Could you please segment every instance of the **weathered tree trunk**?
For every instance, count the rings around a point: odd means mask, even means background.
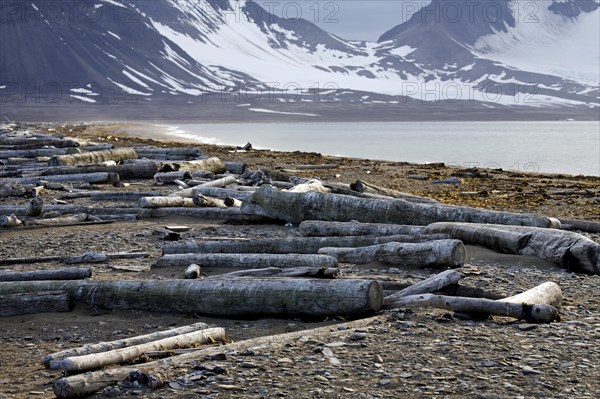
[[[429,233],[442,233],[461,240],[466,244],[479,245],[504,253],[527,255],[532,255],[548,261],[568,270],[592,274],[600,274],[600,245],[584,236],[576,233],[560,230],[518,226],[490,225],[458,223],[436,223],[426,227],[425,231]]]
[[[412,243],[425,241],[426,237],[419,237],[398,235],[387,236],[319,237],[293,237],[269,239],[213,241],[199,242],[170,243],[163,246],[163,254],[188,253],[244,253],[267,254],[316,254],[320,248],[329,247],[356,247],[393,242],[407,242]],[[221,211],[236,210],[236,208],[228,208]]]
[[[295,186],[288,190],[288,192],[297,193],[315,192],[326,193],[330,193],[331,191],[330,189],[326,188],[320,180],[309,180],[307,182],[295,185]]]
[[[198,278],[201,274],[201,267],[196,264],[190,264],[186,269],[184,274],[186,279],[194,279]]]
[[[556,283],[552,282],[546,282],[520,294],[498,300],[500,302],[508,302],[518,304],[527,304],[531,305],[540,304],[545,304],[553,306],[558,309],[561,307],[563,298],[562,291]]]
[[[277,190],[271,186],[264,185],[250,197],[244,201],[242,212],[257,213],[256,205],[262,210],[263,216],[284,220],[292,223],[299,223],[305,220],[349,221],[356,220],[360,222],[425,225],[441,221],[449,221],[477,223],[489,223],[546,227],[551,226],[551,220],[546,217],[529,214],[520,214],[446,205],[424,205],[411,203],[401,200],[372,200],[335,194],[327,194],[314,192],[304,193],[291,193]]]
[[[86,182],[96,184],[101,184],[108,183],[112,184],[119,181],[119,175],[115,173],[103,172],[96,172],[98,173],[76,174],[56,175],[36,176],[13,178],[7,179],[7,182],[14,182],[22,184],[34,184],[39,181],[58,182]]]
[[[176,196],[189,198],[193,197],[194,193],[198,188],[211,187],[217,187],[222,188],[227,186],[236,182],[236,178],[233,176],[228,176],[223,178],[208,182],[202,184],[197,186],[182,190],[170,194],[171,197]]]
[[[410,286],[385,297],[384,300],[384,307],[391,303],[397,298],[400,298],[405,296],[423,294],[428,293],[432,293],[450,285],[455,284],[466,276],[457,270],[446,270],[427,279]]]
[[[44,203],[42,198],[38,197],[34,197],[27,203],[25,212],[25,216],[34,217],[36,217],[42,215],[44,211]]]
[[[204,219],[222,219],[231,221],[250,222],[258,222],[273,221],[261,216],[242,214],[239,208],[212,208],[196,207],[192,208],[184,207],[177,207],[174,208],[139,209],[137,213],[139,219],[158,218],[177,216],[183,216]]]
[[[192,199],[193,203],[198,206],[203,207],[226,208],[228,207],[223,200],[216,198],[205,196],[200,194],[196,194]]]
[[[112,259],[131,259],[148,257],[147,253],[140,252],[128,253],[123,252],[111,253],[101,253],[87,252],[80,256],[73,257],[61,255],[32,257],[26,258],[0,258],[0,265],[31,264],[35,263],[58,262],[69,264],[87,262],[96,263],[92,261],[103,262]]]
[[[84,213],[89,215],[104,214],[109,213],[117,215],[130,214],[135,214],[141,209],[137,207],[133,208],[101,207],[93,207],[73,205],[44,205],[44,211],[46,214],[53,213],[58,215],[73,214],[79,214]],[[27,207],[25,206],[10,206],[12,205],[4,206],[0,205],[0,215],[5,214],[14,214],[18,216],[22,216],[26,215]],[[252,215],[244,215],[247,217]]]
[[[156,261],[152,266],[153,268],[170,267],[185,267],[191,264],[198,264],[204,267],[233,268],[264,268],[273,267],[284,268],[307,267],[316,267],[337,268],[338,262],[335,258],[323,255],[303,254],[260,254],[238,253],[185,253],[183,254],[171,254],[165,255]]]
[[[156,192],[107,192],[98,191],[89,193],[91,201],[138,201],[144,197],[152,197],[161,196]]]
[[[59,291],[45,292],[41,292],[6,294],[0,294],[0,316],[11,316],[47,312],[67,312],[71,310],[73,306],[69,294]]]
[[[563,228],[566,230],[577,230],[586,232],[591,233],[600,233],[600,222],[582,220],[564,219],[560,219],[561,224],[561,228]]]
[[[315,236],[319,237],[330,236],[350,236],[373,235],[422,235],[426,226],[397,225],[393,224],[370,223],[348,222],[333,222],[309,220],[301,222],[299,226],[300,230],[304,236]]]
[[[63,226],[77,224],[88,220],[88,214],[75,214],[77,215],[66,216],[53,218],[43,219],[34,219],[26,220],[25,223],[26,226]]]
[[[224,165],[227,172],[240,175],[245,173],[247,168],[247,165],[243,163],[237,162],[224,162]]]
[[[142,197],[138,202],[138,206],[141,208],[163,208],[186,207],[197,207],[193,200],[189,198],[177,197]]]
[[[269,267],[271,268],[253,269],[243,270],[207,277],[211,279],[227,279],[243,277],[261,278],[266,277],[270,277],[315,278],[323,278],[330,279],[339,274],[340,269],[336,268],[328,268],[300,267],[283,269],[275,267]]]
[[[373,317],[335,325],[295,332],[260,337],[208,348],[147,363],[97,371],[61,378],[54,385],[54,392],[58,399],[76,398],[87,396],[107,386],[116,384],[128,378],[131,373],[141,376],[145,379],[154,381],[153,388],[158,388],[164,382],[184,374],[199,361],[216,354],[249,350],[268,347],[272,350],[282,347],[303,337],[321,337],[326,336],[333,337],[350,335],[353,328],[359,328],[367,326],[378,318]],[[160,375],[164,375],[164,378],[155,378]]]
[[[239,200],[232,197],[228,197],[224,199],[224,204],[228,207],[230,207],[241,208],[242,204],[242,201]]]
[[[171,169],[172,170],[183,170],[192,172],[200,170],[209,171],[215,174],[225,173],[226,169],[223,163],[219,158],[214,157],[207,159],[173,163]],[[176,169],[172,169],[174,165]]]
[[[136,151],[131,148],[119,148],[112,150],[98,151],[69,155],[54,156],[49,162],[49,166],[62,166],[67,165],[90,164],[96,164],[111,160],[117,162],[129,159],[137,159],[138,157]]]
[[[29,188],[28,186],[24,186],[18,183],[7,183],[3,181],[0,184],[0,198],[15,197],[19,197],[23,196],[27,193]]]
[[[204,195],[216,198],[224,199],[229,197],[234,198],[239,200],[243,200],[247,198],[252,195],[252,192],[242,191],[233,189],[214,187],[196,186],[192,192],[193,195]]]
[[[0,150],[0,159],[19,158],[28,158],[28,159],[40,157],[67,156],[67,154],[73,154],[78,152],[78,150],[71,148],[45,148],[43,149],[26,149],[4,150]]]
[[[386,188],[374,185],[361,180],[357,180],[357,181],[349,186],[354,191],[361,193],[365,193],[372,194],[381,195],[404,200],[409,202],[425,204],[436,204],[438,201],[428,198],[400,192],[396,190]]]
[[[205,344],[214,340],[224,340],[226,331],[222,328],[210,328],[182,334],[153,341],[111,350],[104,352],[65,358],[61,360],[51,360],[48,368],[56,370],[61,370],[69,372],[78,372],[97,369],[109,365],[118,364],[137,359],[146,351],[165,350],[187,347],[199,344]]]
[[[101,222],[106,222],[127,221],[136,221],[138,217],[137,214],[119,214],[115,215],[107,214],[97,214],[95,215],[88,215],[88,220],[92,221]],[[111,210],[106,210],[109,211]]]
[[[174,183],[175,180],[185,180],[193,178],[189,171],[175,171],[173,172],[160,172],[155,174],[154,177],[155,182],[164,184],[169,183]]]
[[[43,363],[46,368],[50,367],[50,362],[64,359],[69,357],[87,355],[104,352],[116,349],[128,347],[154,341],[161,339],[206,329],[209,327],[206,323],[200,322],[193,324],[143,335],[107,342],[101,342],[93,344],[88,344],[81,347],[69,349],[48,355],[43,358]]]
[[[40,148],[50,146],[57,148],[75,147],[79,147],[80,145],[77,141],[69,139],[57,138],[59,137],[45,136],[47,137],[33,138],[22,137],[6,138],[2,138],[2,144],[10,145],[19,147],[26,146],[30,146],[33,148]]]
[[[24,223],[13,214],[10,215],[2,215],[0,218],[0,227],[15,227],[22,226],[23,224]]]
[[[463,266],[465,259],[465,248],[461,241],[457,240],[438,240],[434,241],[419,243],[403,243],[391,242],[383,244],[354,248],[321,248],[317,253],[335,257],[342,263],[366,264],[377,262],[405,267],[430,268],[443,268],[448,267],[453,268]]]
[[[117,173],[121,179],[127,180],[130,179],[141,179],[152,178],[158,172],[158,168],[155,162],[149,160],[145,161],[139,160],[139,162],[123,164],[120,164],[112,166],[101,164],[86,165],[76,166],[77,165],[53,167],[42,172],[41,176],[76,174],[84,174],[104,172],[107,173]]]
[[[58,281],[0,282],[0,295],[57,290],[62,290],[70,294],[76,299],[90,305],[113,309],[147,310],[162,312],[177,312],[224,316],[241,316],[246,317],[260,315],[295,317],[310,316],[330,316],[349,315],[356,316],[376,312],[381,308],[383,299],[382,288],[378,283],[366,280],[281,279],[238,279],[234,280],[206,279],[204,280],[155,280],[133,281],[104,281],[82,280]]]
[[[170,158],[179,157],[189,157],[196,158],[202,155],[200,148],[194,147],[187,147],[165,148],[150,147],[142,146],[136,146],[134,148],[138,154],[139,157],[145,157],[150,158],[154,157],[165,158],[172,157]]]
[[[89,268],[64,268],[66,269],[42,270],[25,272],[11,271],[0,271],[0,281],[26,281],[59,280],[75,280],[89,278],[92,276],[92,270]]]
[[[192,173],[192,179],[196,179],[203,180],[201,179],[213,180],[215,179],[215,175],[213,172],[202,170],[197,170]]]

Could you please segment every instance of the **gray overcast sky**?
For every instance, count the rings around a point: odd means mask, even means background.
[[[429,3],[427,0],[313,0],[254,0],[269,11],[278,16],[292,18],[299,16],[317,24],[324,29],[345,39],[368,40],[375,41],[384,33],[393,27],[403,22],[420,7]]]

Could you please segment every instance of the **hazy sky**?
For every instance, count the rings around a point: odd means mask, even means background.
[[[429,0],[332,0],[254,0],[269,11],[280,17],[294,18],[299,16],[312,22],[316,23],[324,29],[346,39],[377,40],[383,33],[406,20],[420,7],[427,4]]]

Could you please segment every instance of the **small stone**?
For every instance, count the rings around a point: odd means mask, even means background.
[[[537,328],[538,326],[534,324],[520,324],[516,327],[520,330],[523,331],[527,331],[532,330]]]
[[[283,357],[285,358],[281,358],[277,359],[277,362],[281,364],[289,364],[294,362],[289,358]]]
[[[391,380],[389,379],[383,379],[381,380],[380,380],[378,384],[381,386],[386,386],[390,384],[391,384]]]
[[[398,375],[400,378],[404,378],[404,379],[412,377],[412,373],[407,372],[403,372],[405,373],[402,373]]]
[[[30,391],[29,394],[32,395],[44,395],[44,392],[42,391]]]
[[[224,353],[218,353],[211,356],[211,360],[222,361],[227,359],[227,355]]]
[[[375,355],[374,356],[374,360],[377,364],[378,363],[382,364],[383,362],[383,360],[381,356],[377,354]]]
[[[255,364],[251,362],[242,362],[241,365],[242,368],[256,368],[259,367]]]
[[[316,375],[318,376],[315,376],[315,380],[320,381],[318,382],[329,383],[329,380],[325,377],[320,375]]]
[[[347,338],[351,341],[356,341],[363,340],[365,339],[367,335],[366,333],[358,332],[354,332]]]
[[[541,374],[541,371],[536,370],[529,366],[526,366],[522,368],[522,370],[523,374],[530,375],[534,375]]]

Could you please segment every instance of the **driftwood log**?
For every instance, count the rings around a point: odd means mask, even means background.
[[[397,298],[411,295],[415,295],[427,293],[432,293],[442,289],[448,286],[456,283],[466,276],[464,274],[456,270],[446,270],[427,279],[410,286],[385,297],[384,298],[384,306],[387,306]]]
[[[205,323],[201,322],[189,325],[138,336],[107,342],[101,342],[93,344],[88,344],[81,347],[74,348],[50,354],[43,358],[43,363],[46,368],[50,367],[50,362],[64,359],[69,357],[87,355],[98,353],[145,343],[192,332],[207,329],[209,326]]]
[[[148,208],[152,209],[159,208],[190,207],[197,207],[193,200],[189,198],[177,197],[169,197],[165,196],[163,197],[144,197],[139,199],[138,204],[139,208]]]
[[[267,279],[232,279],[114,281],[77,280],[59,281],[0,282],[0,295],[60,290],[70,293],[74,299],[90,305],[113,309],[147,310],[162,312],[177,312],[236,317],[241,316],[245,317],[260,315],[301,317],[350,315],[355,316],[371,314],[381,308],[383,300],[382,286],[373,281],[336,279],[332,280],[312,279]]]
[[[25,211],[25,216],[34,217],[36,217],[42,215],[44,211],[44,203],[42,198],[40,197],[34,197],[27,203]]]
[[[156,192],[114,192],[96,191],[92,191],[94,192],[89,192],[89,196],[92,201],[138,201],[144,197],[155,197],[160,195]]]
[[[117,162],[129,159],[134,159],[138,158],[137,154],[133,148],[119,148],[117,149],[82,153],[78,154],[54,156],[49,162],[49,166],[59,166],[85,164],[96,164],[111,160]]]
[[[189,171],[174,171],[172,172],[160,172],[155,174],[153,178],[154,178],[155,182],[165,184],[169,183],[173,183],[177,180],[185,180],[193,178]]]
[[[197,206],[203,207],[226,208],[228,207],[222,199],[216,198],[211,197],[200,194],[195,194],[192,199],[193,203]]]
[[[153,268],[170,267],[185,267],[191,264],[197,264],[203,267],[234,268],[266,268],[271,267],[284,268],[307,267],[316,267],[337,268],[338,262],[334,257],[322,255],[306,254],[262,254],[240,253],[185,253],[183,254],[168,254],[163,256],[152,265]]]
[[[340,269],[336,268],[327,268],[323,267],[319,268],[311,267],[305,267],[285,268],[269,267],[271,268],[254,269],[250,269],[231,272],[208,277],[211,279],[226,279],[244,277],[260,278],[267,277],[286,277],[297,278],[301,277],[306,278],[333,278],[339,274]]]
[[[228,352],[241,352],[245,350],[257,350],[265,348],[272,350],[279,348],[303,338],[316,338],[320,340],[324,336],[334,337],[350,335],[355,328],[363,328],[380,318],[375,317],[302,331],[260,337],[208,348],[155,361],[137,365],[96,371],[62,378],[54,383],[54,392],[58,399],[74,398],[87,396],[107,386],[116,384],[123,381],[132,374],[136,374],[141,377],[147,382],[152,380],[151,387],[158,388],[164,383],[188,372],[191,367],[207,357]]]
[[[304,236],[314,236],[318,237],[331,236],[349,236],[372,235],[419,235],[424,233],[425,226],[398,225],[394,224],[368,223],[350,222],[333,222],[308,220],[300,223],[299,228]]]
[[[104,184],[108,183],[112,184],[118,182],[120,178],[118,174],[109,172],[95,172],[97,173],[73,174],[57,175],[37,176],[23,177],[6,179],[7,182],[14,182],[22,184],[34,184],[39,181],[54,182],[85,182],[95,184]]]
[[[186,279],[195,279],[201,276],[201,269],[199,265],[195,264],[190,264],[185,270],[184,274]]]
[[[397,191],[397,190],[390,189],[375,185],[361,180],[357,180],[356,182],[350,185],[351,190],[361,193],[380,195],[404,200],[409,202],[425,204],[435,204],[438,202],[429,198],[414,195]]]
[[[169,337],[162,338],[157,340],[128,346],[123,348],[113,349],[105,352],[69,357],[59,360],[51,360],[49,363],[49,369],[68,371],[66,372],[78,372],[97,369],[109,365],[118,364],[137,359],[147,351],[165,350],[188,347],[198,344],[204,344],[214,341],[225,339],[225,330],[222,328],[208,328],[192,332],[184,333]]]
[[[427,236],[418,237],[402,235],[394,235],[392,236],[362,236],[340,237],[293,237],[269,239],[243,240],[230,240],[195,242],[169,243],[163,246],[163,254],[200,253],[244,253],[267,254],[316,254],[320,248],[329,247],[358,247],[393,242],[404,242],[413,243],[427,241]],[[237,210],[237,208],[228,208],[221,211]]]
[[[92,270],[89,268],[64,268],[66,269],[42,270],[25,272],[4,270],[0,271],[0,281],[15,281],[56,280],[75,280],[88,278],[92,276]]]
[[[293,223],[299,223],[305,220],[347,221],[356,220],[360,222],[426,225],[436,222],[447,221],[477,223],[488,223],[545,227],[551,226],[553,221],[547,217],[530,214],[521,214],[486,210],[474,208],[444,205],[426,205],[416,204],[401,200],[385,200],[367,199],[334,194],[328,194],[315,192],[303,193],[292,193],[278,190],[271,186],[264,185],[250,197],[245,200],[242,208],[243,212],[259,214]]]
[[[29,219],[24,222],[25,226],[65,226],[69,225],[78,224],[87,220],[88,220],[88,215],[84,213],[82,214],[77,214],[69,216],[65,216],[53,218],[41,219]]]
[[[207,159],[173,163],[168,166],[164,165],[161,171],[165,172],[179,170],[192,172],[200,170],[207,171],[217,174],[225,173],[226,169],[223,163],[219,158],[214,157]]]
[[[73,309],[73,302],[69,294],[61,291],[42,291],[38,292],[9,294],[0,294],[0,316],[12,316],[37,313],[50,312],[67,312]]]
[[[556,308],[561,308],[563,297],[562,291],[556,283],[552,282],[546,282],[522,293],[509,297],[497,300],[500,302],[506,302],[520,304],[522,303],[531,305],[536,304],[545,304],[553,306]]]
[[[200,188],[210,187],[214,187],[223,188],[236,182],[236,178],[233,176],[226,176],[226,177],[208,182],[186,189],[174,192],[169,196],[173,196],[189,198],[193,197],[194,191]]]
[[[238,190],[230,188],[209,187],[201,186],[196,186],[192,192],[192,196],[200,194],[216,198],[225,199],[229,197],[234,198],[239,200],[243,200],[247,198],[252,195],[252,192]]]
[[[8,215],[2,215],[0,218],[0,227],[18,227],[23,225],[23,223],[15,214],[12,214]]]
[[[158,172],[158,168],[155,162],[147,160],[146,161],[140,160],[140,162],[112,165],[99,164],[87,165],[82,165],[60,166],[47,169],[41,173],[42,176],[76,174],[87,174],[104,172],[105,173],[115,173],[119,175],[121,179],[143,179],[152,178]]]
[[[221,219],[230,221],[251,222],[258,222],[273,221],[263,216],[250,215],[242,213],[239,208],[230,207],[226,208],[208,208],[196,206],[192,208],[188,207],[184,207],[145,209],[139,209],[135,210],[139,219],[158,218],[177,216],[181,216],[205,219]]]
[[[436,223],[427,227],[425,231],[429,233],[443,233],[460,240],[467,244],[478,245],[504,253],[527,255],[533,255],[571,271],[592,274],[600,274],[600,245],[584,236],[576,233],[562,230],[517,226],[491,225],[456,223]]]

